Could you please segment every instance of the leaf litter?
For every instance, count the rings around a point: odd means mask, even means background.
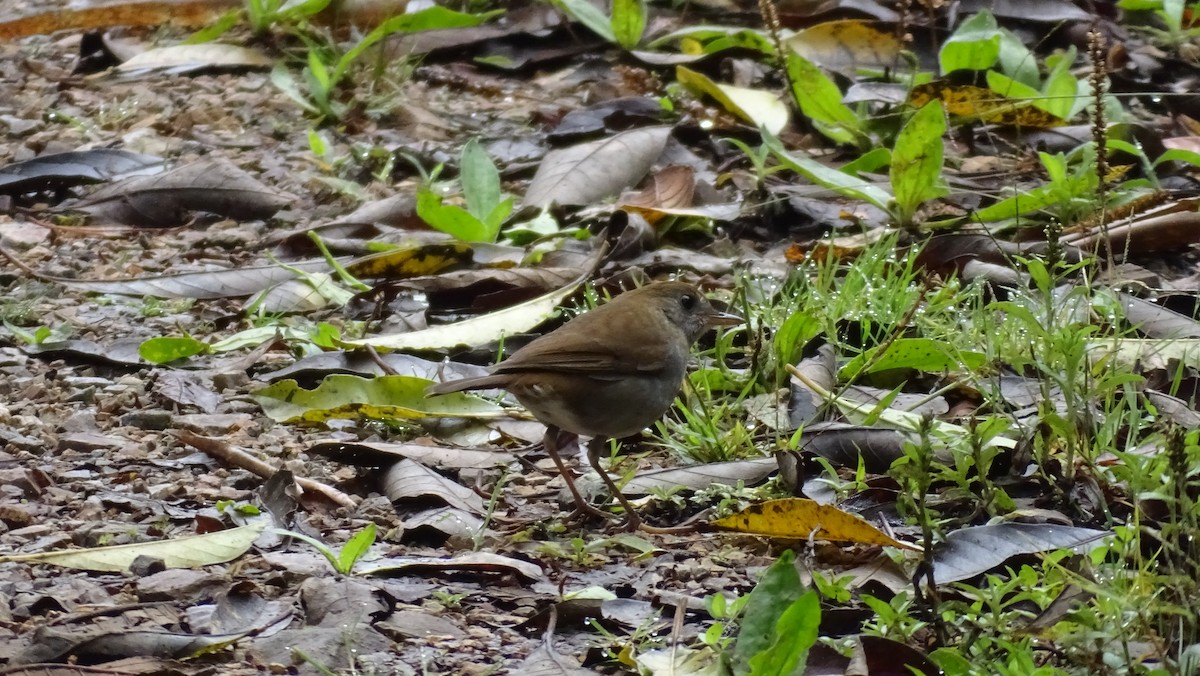
[[[847,115],[892,114],[899,99],[875,75],[905,58],[892,9],[861,2],[872,20],[816,21],[784,43],[815,63],[788,69],[827,93],[822,68],[850,81],[862,98],[800,106],[812,125],[786,103],[788,83],[746,53],[770,43],[763,31],[718,11],[708,18],[731,29],[695,28],[655,3],[649,36],[622,34],[641,66],[577,35],[586,26],[535,2],[512,12],[512,21],[412,35],[390,42],[400,71],[352,83],[351,94],[324,102],[340,121],[311,120],[261,67],[284,62],[287,49],[267,39],[253,49],[182,49],[187,76],[143,50],[152,67],[134,78],[71,76],[80,27],[116,23],[122,9],[3,18],[2,29],[26,36],[0,46],[6,63],[21,63],[0,114],[12,141],[0,150],[0,187],[6,198],[0,241],[13,265],[4,267],[0,475],[5,487],[1,597],[22,650],[0,652],[6,665],[81,659],[117,669],[114,657],[156,658],[181,671],[346,668],[480,673],[494,666],[580,673],[707,668],[703,650],[664,658],[646,636],[682,645],[713,626],[712,595],[745,594],[786,545],[756,537],[721,535],[610,537],[565,521],[555,469],[510,419],[499,393],[464,398],[454,410],[426,410],[423,384],[484,362],[563,320],[563,310],[650,275],[679,274],[720,293],[747,287],[739,270],[781,270],[833,251],[850,259],[881,238],[881,224],[970,223],[988,231],[924,249],[921,269],[983,280],[1001,298],[1030,277],[1013,259],[1008,234],[1099,187],[1063,174],[1088,158],[1013,152],[1007,170],[1082,184],[1073,195],[1032,192],[1033,211],[979,188],[995,177],[966,175],[1014,132],[1029,137],[1066,123],[1055,100],[1072,64],[1009,70],[1007,91],[1046,94],[1035,102],[996,93],[1000,75],[948,73],[906,93],[909,105],[942,102],[965,147],[940,143],[946,119],[932,105],[888,159],[848,153],[879,142]],[[775,535],[805,552],[805,567],[852,573],[853,611],[880,585],[901,593],[906,579],[877,545],[923,550],[919,532],[897,514],[902,485],[889,472],[921,438],[947,453],[977,430],[950,421],[966,402],[1005,401],[1054,425],[1075,412],[1061,386],[1039,397],[1035,380],[1006,372],[983,384],[954,379],[989,366],[981,353],[945,350],[903,335],[843,356],[836,379],[877,383],[841,388],[800,375],[771,406],[732,408],[747,421],[718,430],[717,445],[749,444],[760,457],[687,464],[643,444],[611,465],[662,521],[684,524],[724,500],[726,528]],[[1086,472],[1070,487],[1072,514],[1030,475],[1004,474],[1014,524],[961,518],[926,560],[936,583],[972,581],[1032,554],[1093,547],[1112,535],[1099,515],[1126,498]],[[1170,365],[1196,363],[1188,349],[1196,312],[1128,294],[1115,299],[1150,341],[1088,343],[1089,355],[1193,386]],[[1175,199],[1159,211],[1112,212],[1115,228],[1054,212],[1079,250],[1179,251],[1190,243],[1191,200]],[[262,484],[285,470],[299,507],[272,518],[335,549],[371,525],[381,533],[343,577],[299,541],[245,542]],[[995,42],[1013,64],[1010,20],[1088,22],[1066,3],[1001,3],[969,58]],[[421,189],[436,190],[445,214],[467,213],[510,239],[467,244],[425,232],[417,201]],[[858,673],[883,673],[887,655],[933,674],[922,636],[906,644],[865,633],[861,620],[850,632]],[[299,270],[347,292],[244,308],[234,300],[295,277]],[[669,422],[680,422],[698,390],[730,394],[738,385],[707,358]],[[1161,180],[1187,186],[1188,103],[1167,111],[1181,122]],[[166,336],[193,341],[178,359],[141,360],[127,346]],[[995,431],[976,449],[1018,464],[1032,441]],[[1165,59],[1155,54],[1109,76],[1161,82]],[[324,232],[322,245],[375,258],[314,257],[313,243],[295,236],[268,256],[283,234]],[[1148,388],[1146,397],[1181,421],[1195,420],[1190,401]],[[910,66],[961,57],[929,51],[925,25],[917,25]],[[751,493],[770,480],[797,496],[790,512]],[[46,627],[69,621],[88,630],[52,651]],[[629,639],[590,650],[590,620]],[[776,455],[763,431],[798,434],[798,450]],[[100,605],[144,632],[100,624],[88,611]],[[255,617],[244,624],[204,622],[236,605]],[[595,586],[624,598],[563,600],[562,594]],[[350,352],[353,346],[416,352],[413,361]],[[1185,287],[1180,262],[1141,261]],[[841,249],[795,237],[814,221]],[[963,498],[945,487],[928,487],[952,514]],[[107,571],[107,577],[45,568],[52,563]],[[766,126],[761,167],[755,167],[756,124]],[[149,44],[153,33],[126,27],[113,32]],[[416,319],[380,333],[382,314]],[[163,605],[162,614],[138,618],[140,602]],[[846,664],[813,648],[809,663]],[[202,12],[181,14],[191,26],[216,20]],[[498,182],[480,172],[479,157],[496,164]],[[783,515],[782,523],[758,523],[764,509]],[[1155,510],[1171,503],[1157,495],[1140,504]],[[856,427],[821,427],[828,419],[849,419]],[[859,543],[830,549],[813,545],[822,540]],[[1115,131],[1114,148],[1139,152]],[[303,245],[308,261],[281,253]]]

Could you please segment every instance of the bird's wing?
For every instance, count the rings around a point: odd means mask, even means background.
[[[598,330],[579,330],[568,333],[552,332],[533,341],[496,366],[493,372],[497,374],[534,371],[585,372],[593,376],[606,373],[615,375],[649,373],[661,370],[667,366],[672,345],[660,336],[654,339],[640,327],[633,327],[617,332],[597,321],[591,321],[578,328],[587,329],[593,326]],[[574,322],[581,322],[594,316],[595,312],[578,317]]]

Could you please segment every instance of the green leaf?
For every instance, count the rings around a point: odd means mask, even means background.
[[[1009,30],[1001,28],[998,61],[1001,69],[1006,75],[1019,82],[1032,88],[1040,87],[1040,75],[1037,59],[1020,38]]]
[[[837,169],[829,167],[806,156],[790,154],[776,136],[764,132],[764,144],[784,166],[802,175],[821,186],[834,190],[844,196],[865,201],[885,210],[889,210],[889,205],[893,198],[888,192],[866,181],[848,175]]]
[[[841,167],[841,171],[852,176],[858,176],[861,172],[872,173],[891,165],[891,151],[885,147],[877,147],[865,153],[858,158]]]
[[[795,565],[795,553],[790,550],[784,552],[774,564],[768,568],[749,595],[732,655],[733,671],[737,674],[748,674],[752,658],[766,650],[771,646],[777,623],[786,610],[792,606],[804,593],[805,589]]]
[[[1162,163],[1170,161],[1176,161],[1185,163],[1200,167],[1200,153],[1194,151],[1182,149],[1168,149],[1159,156],[1153,163],[1156,167]],[[1110,148],[1113,147],[1110,140]]]
[[[842,91],[818,66],[794,51],[789,50],[787,57],[787,67],[793,87],[793,96],[803,114],[815,122],[819,131],[837,143],[857,143],[866,141],[861,122],[856,114],[842,102]]]
[[[462,148],[460,163],[460,180],[467,206],[466,211],[481,222],[486,222],[489,215],[501,200],[501,190],[500,175],[492,160],[476,139],[472,138]]]
[[[942,73],[946,74],[958,70],[985,70],[992,67],[999,57],[1001,36],[995,17],[988,10],[982,10],[962,23],[944,44],[939,55],[939,61]]]
[[[299,85],[288,69],[282,63],[276,65],[270,75],[271,82],[289,98],[307,112],[314,115],[322,114],[320,110],[301,92]]]
[[[422,190],[418,192],[417,207],[417,214],[427,224],[433,228],[451,235],[464,242],[494,242],[495,238],[488,226],[462,208],[454,205],[443,205],[441,197],[428,190]]]
[[[624,49],[631,50],[637,47],[644,33],[647,20],[647,12],[644,0],[612,0],[611,28],[616,42]]]
[[[926,201],[943,195],[947,193],[939,178],[942,170],[944,149],[942,137],[946,129],[945,116],[940,101],[933,101],[923,107],[909,119],[897,137],[892,154],[890,177],[896,204],[894,215],[902,226],[910,225],[917,208]]]
[[[151,363],[160,364],[211,352],[211,346],[190,336],[182,337],[159,337],[148,339],[141,344],[138,351],[141,358]]]
[[[322,423],[335,419],[389,419],[393,420],[449,417],[496,418],[505,414],[505,409],[478,397],[461,393],[426,398],[425,389],[433,383],[427,379],[407,376],[382,376],[373,378],[336,374],[325,377],[317,388],[310,390],[302,389],[295,380],[283,380],[256,391],[251,395],[263,409],[265,414],[279,422],[301,422]]]
[[[475,26],[490,18],[494,14],[477,15],[458,12],[436,5],[413,13],[394,16],[380,24],[340,58],[334,71],[333,81],[339,81],[351,64],[368,48],[392,34],[406,32],[416,32],[432,30]]]
[[[788,317],[780,326],[775,336],[774,343],[776,350],[776,355],[782,365],[793,363],[800,355],[801,349],[813,338],[821,332],[820,324],[811,313],[803,312],[797,312]]]
[[[490,211],[482,221],[487,228],[487,241],[494,242],[498,236],[501,227],[504,222],[512,212],[514,204],[513,197],[508,197],[503,201],[495,205],[491,212]]]
[[[339,573],[348,574],[352,571],[354,564],[366,554],[376,537],[376,525],[372,522],[353,536],[341,549],[338,555],[337,569]]]
[[[860,354],[842,367],[838,378],[852,379],[863,372],[873,373],[900,368],[932,373],[962,369],[973,371],[983,366],[987,360],[986,354],[978,352],[958,350],[945,342],[927,338],[901,338],[887,345],[870,349]],[[880,347],[887,350],[882,356],[878,356]]]
[[[610,21],[597,7],[587,0],[554,0],[556,4],[565,12],[573,18],[581,23],[597,35],[609,42],[616,43],[617,39]]]
[[[817,640],[821,614],[819,597],[815,590],[810,590],[790,605],[779,618],[774,628],[773,641],[770,648],[755,655],[750,661],[750,676],[798,676],[803,673],[808,652]]]

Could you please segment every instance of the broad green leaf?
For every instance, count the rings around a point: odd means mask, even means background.
[[[787,609],[801,597],[806,591],[795,565],[795,553],[789,550],[781,554],[778,560],[767,569],[752,591],[743,613],[737,638],[733,648],[732,661],[734,674],[748,674],[751,659],[769,648],[779,619]]]
[[[874,348],[860,354],[842,367],[838,377],[844,380],[852,379],[864,371],[872,373],[901,368],[933,373],[964,369],[972,372],[984,365],[988,359],[983,353],[957,350],[945,342],[927,338],[900,338],[887,345]],[[881,348],[886,350],[882,356],[878,356]]]
[[[460,163],[460,181],[467,206],[466,210],[480,222],[486,222],[487,217],[501,200],[501,188],[500,175],[491,158],[474,137],[462,149]]]
[[[1011,100],[1034,103],[1036,105],[1041,96],[1041,91],[993,70],[987,70],[986,77],[989,89],[999,95]]]
[[[376,523],[370,522],[350,539],[341,549],[338,555],[338,572],[345,574],[351,572],[355,563],[364,556],[376,539]]]
[[[624,49],[631,50],[637,47],[644,33],[647,20],[647,11],[645,0],[612,0],[611,28],[616,42]]]
[[[279,422],[325,422],[335,419],[377,419],[388,420],[451,417],[493,418],[508,415],[505,409],[473,395],[456,393],[427,398],[424,390],[433,383],[427,379],[407,376],[383,376],[372,378],[341,374],[327,376],[316,389],[308,390],[300,387],[295,380],[283,380],[254,392],[252,396],[263,408],[265,414]]]
[[[595,5],[588,0],[554,0],[564,11],[600,37],[611,43],[617,42],[610,19]]]
[[[850,176],[837,169],[826,166],[807,156],[789,153],[777,137],[769,133],[764,135],[764,144],[784,166],[802,175],[817,184],[835,191],[844,196],[865,201],[888,211],[893,198],[888,192],[864,180]]]
[[[1200,168],[1200,153],[1189,150],[1174,148],[1164,151],[1154,162],[1154,166],[1158,166],[1162,163],[1170,161],[1175,161],[1187,163]]]
[[[483,220],[485,226],[490,237],[489,241],[494,242],[498,236],[501,227],[504,222],[512,212],[514,204],[513,198],[509,197],[497,204],[496,204]]]
[[[771,646],[750,659],[750,676],[797,676],[803,673],[809,650],[816,643],[821,616],[819,596],[815,590],[809,590],[786,609],[780,617],[775,627]]]
[[[909,119],[898,135],[892,153],[890,178],[896,201],[895,216],[901,226],[908,226],[920,205],[927,201],[945,195],[946,190],[941,181],[944,149],[942,137],[946,129],[945,115],[940,101],[933,101],[920,109]]]
[[[857,177],[861,173],[874,173],[891,164],[891,151],[885,147],[876,147],[841,167],[841,171],[849,175]]]
[[[490,233],[488,227],[465,209],[454,205],[444,205],[440,196],[428,190],[421,190],[418,194],[416,211],[419,217],[432,228],[447,233],[464,242],[494,242],[494,233]]]
[[[151,338],[143,342],[139,347],[139,356],[148,362],[158,364],[166,363],[196,355],[209,353],[213,350],[211,346],[191,336],[181,337],[161,337]]]
[[[774,342],[777,357],[781,363],[793,363],[800,355],[801,349],[813,338],[821,332],[821,326],[809,312],[798,312],[788,317],[780,326],[775,336]]]
[[[1000,28],[1000,48],[998,58],[998,62],[1003,73],[1015,80],[1031,88],[1036,88],[1040,86],[1040,74],[1037,59],[1020,38],[1009,30]]]
[[[793,95],[803,114],[813,120],[824,135],[838,143],[855,143],[866,141],[860,121],[856,114],[842,102],[842,91],[818,66],[794,51],[789,51],[787,55],[787,66],[793,88]]]
[[[766,54],[775,54],[775,49],[765,31],[757,31],[744,28],[710,25],[700,25],[680,29],[651,41],[648,46],[649,49],[658,49],[674,42],[687,40],[703,43],[702,54],[712,54],[726,49],[739,48],[746,48]]]
[[[988,10],[982,10],[962,23],[947,40],[940,51],[939,60],[942,74],[946,74],[959,70],[985,70],[992,67],[999,58],[1001,35],[994,16]]]

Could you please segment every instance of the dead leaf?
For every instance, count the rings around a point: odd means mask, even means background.
[[[671,127],[659,126],[631,130],[603,139],[547,153],[530,183],[524,199],[524,206],[546,207],[553,203],[564,205],[581,205],[593,203],[612,196],[641,180],[662,153],[671,134]]]
[[[778,538],[799,539],[811,539],[889,546],[921,552],[921,547],[893,539],[857,515],[850,514],[834,507],[803,498],[787,498],[757,504],[735,514],[713,521],[712,525],[720,529]]]

